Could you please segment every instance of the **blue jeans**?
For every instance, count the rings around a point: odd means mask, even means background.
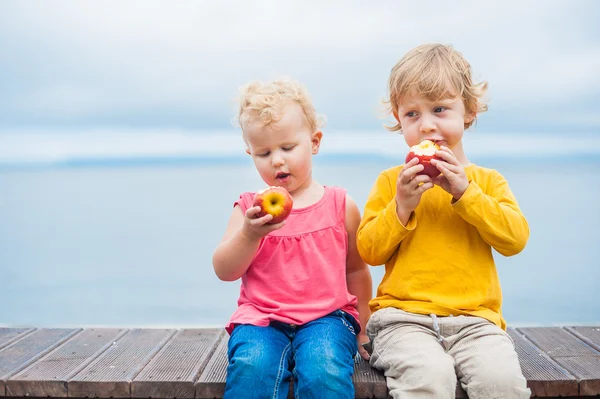
[[[228,365],[224,399],[267,398],[287,398],[291,378],[294,382],[294,398],[354,398],[354,386],[352,380],[354,365],[354,357],[357,352],[356,334],[359,328],[353,317],[339,310],[306,324],[297,326],[274,321],[267,327],[262,327],[244,324],[235,326],[228,343]]]

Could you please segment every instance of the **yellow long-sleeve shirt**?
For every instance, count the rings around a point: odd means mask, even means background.
[[[472,315],[482,317],[505,329],[506,324],[501,312],[502,293],[492,253],[492,247],[505,256],[515,255],[524,249],[529,237],[529,227],[505,178],[497,171],[472,164],[464,168],[470,184],[460,200],[453,203],[451,195],[438,186],[426,191],[405,227],[397,217],[395,200],[397,179],[403,165],[383,171],[379,176],[370,193],[357,234],[358,252],[369,265],[385,265],[385,274],[378,288],[376,297],[369,302],[372,311],[392,307],[419,314],[435,314],[440,316],[459,315]]]

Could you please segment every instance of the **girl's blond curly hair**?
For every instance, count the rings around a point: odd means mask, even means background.
[[[298,82],[292,79],[286,78],[267,82],[253,81],[245,85],[240,88],[239,106],[237,118],[237,122],[243,131],[246,123],[250,120],[260,120],[265,126],[278,121],[282,118],[286,107],[292,101],[300,105],[308,125],[313,132],[317,130],[324,125],[326,119],[322,116],[317,114],[309,94],[306,88]]]
[[[486,80],[478,83],[473,83],[471,67],[461,53],[457,51],[451,46],[439,44],[425,44],[411,50],[392,68],[388,83],[389,98],[384,102],[388,107],[388,115],[398,110],[400,102],[404,96],[414,93],[418,93],[431,101],[461,96],[465,107],[466,114],[476,115],[473,120],[465,124],[464,129],[468,128],[475,122],[477,114],[487,111],[488,107],[484,98],[488,86]],[[399,131],[403,128],[399,122],[392,126],[385,126],[389,131]]]

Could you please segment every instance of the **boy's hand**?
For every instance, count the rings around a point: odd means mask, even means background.
[[[396,207],[398,218],[405,227],[408,222],[410,216],[419,204],[422,194],[434,185],[432,179],[427,175],[416,175],[424,169],[423,165],[420,166],[418,158],[414,158],[405,164],[401,172],[398,177],[396,184]]]
[[[258,218],[256,216],[261,210],[260,206],[256,206],[248,209],[245,214],[244,223],[242,230],[245,235],[252,240],[258,239],[258,240],[275,230],[279,229],[285,225],[285,220],[277,224],[267,224],[273,219],[272,215],[268,214],[262,217]]]
[[[455,200],[459,200],[467,189],[469,185],[469,182],[463,167],[448,147],[442,146],[440,150],[436,151],[436,155],[442,158],[443,161],[433,159],[431,162],[442,174],[437,177],[433,180],[434,184],[438,185],[443,189],[452,195]]]
[[[366,348],[362,345],[366,344],[370,344],[370,340],[366,334],[361,332],[357,337],[358,349],[358,351],[360,355],[364,360],[369,361],[370,357],[370,355]]]

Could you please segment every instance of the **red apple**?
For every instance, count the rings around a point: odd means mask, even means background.
[[[290,194],[285,188],[276,186],[271,186],[255,194],[253,201],[253,206],[258,206],[262,209],[257,215],[257,217],[262,217],[268,214],[272,214],[273,218],[268,224],[273,224],[279,223],[285,220],[291,212],[293,204],[293,200]]]
[[[435,151],[439,150],[441,148],[436,144],[429,140],[424,140],[418,144],[411,147],[409,152],[406,157],[405,162],[407,163],[415,157],[419,159],[419,164],[422,164],[425,169],[417,174],[425,174],[433,178],[437,177],[441,172],[430,162],[432,159],[441,160],[443,159],[435,155]]]

